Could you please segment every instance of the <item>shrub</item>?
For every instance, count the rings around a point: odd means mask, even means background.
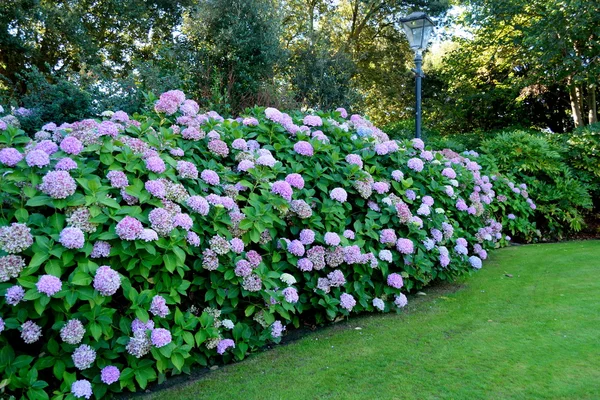
[[[507,243],[499,219],[512,212],[519,223],[510,229],[531,229],[532,200],[512,191],[516,184],[501,176],[487,176],[472,154],[460,155],[451,151],[432,152],[420,141],[389,141],[387,135],[356,114],[347,119],[346,110],[308,115],[256,108],[237,120],[225,120],[213,112],[199,114],[198,105],[176,90],[163,94],[154,106],[158,112],[135,117],[117,111],[104,121],[90,119],[58,126],[49,123],[33,142],[15,127],[0,126],[0,193],[0,370],[4,390],[18,397],[39,398],[87,397],[92,389],[97,399],[122,390],[134,391],[173,374],[189,373],[192,367],[239,360],[270,342],[278,343],[286,330],[304,323],[321,324],[353,313],[398,310],[407,304],[406,294],[435,280],[451,280],[480,266],[489,249]]]
[[[560,147],[552,143],[544,136],[540,135],[536,136],[526,132],[514,131],[500,134],[483,142],[480,150],[492,158],[500,171],[513,175],[517,179],[526,183],[537,204],[536,219],[540,228],[548,235],[561,237],[567,230],[579,231],[584,223],[584,213],[592,208],[591,197],[588,190],[588,186],[575,175],[562,154]]]

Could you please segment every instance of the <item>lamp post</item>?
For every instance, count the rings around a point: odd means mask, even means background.
[[[429,39],[434,27],[433,21],[423,12],[415,12],[400,20],[407,37],[410,46],[415,53],[415,62],[416,98],[415,118],[416,138],[421,138],[421,92],[422,66],[422,52],[426,49]]]

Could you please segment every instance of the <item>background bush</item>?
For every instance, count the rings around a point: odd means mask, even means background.
[[[345,110],[308,115],[300,112],[284,114],[275,109],[253,108],[238,120],[224,119],[215,112],[198,114],[198,105],[176,90],[148,100],[155,110],[134,117],[118,111],[103,121],[88,119],[58,126],[49,123],[31,139],[15,126],[0,126],[0,184],[2,191],[0,214],[0,366],[3,393],[35,399],[85,397],[91,389],[97,398],[125,390],[134,391],[174,374],[189,373],[193,367],[239,360],[270,342],[278,342],[285,330],[307,324],[321,324],[353,313],[398,310],[407,303],[404,294],[437,280],[451,280],[480,266],[488,251],[509,241],[501,232],[503,222],[514,236],[533,238],[533,201],[527,197],[527,187],[481,167],[476,153],[432,152],[419,141],[394,141],[358,114],[347,118]]]

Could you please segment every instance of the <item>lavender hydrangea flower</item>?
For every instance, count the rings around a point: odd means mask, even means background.
[[[25,343],[30,344],[35,342],[39,340],[42,335],[42,331],[40,326],[34,322],[29,320],[22,324],[21,329],[21,337]]]
[[[109,385],[118,381],[120,377],[120,372],[118,368],[114,366],[105,366],[101,371],[101,381],[106,384]]]
[[[160,174],[166,171],[166,166],[163,160],[158,156],[151,156],[146,159],[145,163],[148,170],[155,173]]]
[[[282,325],[281,321],[277,320],[271,326],[271,336],[274,338],[278,338],[282,336],[286,328]]]
[[[280,196],[289,201],[291,201],[293,192],[293,190],[289,183],[285,181],[277,181],[272,184],[271,192]]]
[[[75,367],[80,370],[84,370],[90,368],[93,364],[96,358],[96,353],[94,349],[90,346],[86,344],[82,344],[76,349],[72,355],[72,357]]]
[[[25,293],[24,289],[22,286],[16,285],[7,289],[6,293],[5,294],[5,300],[8,305],[14,306],[18,304],[23,300]]]
[[[399,289],[403,287],[403,281],[402,276],[396,273],[390,273],[387,278],[387,285],[393,288]]]
[[[293,173],[286,176],[285,181],[292,187],[298,189],[303,189],[305,184],[304,180],[301,175],[296,173]]]
[[[353,296],[347,293],[342,293],[340,297],[340,306],[348,311],[351,311],[354,306],[356,305],[356,301]]]
[[[255,163],[249,160],[241,160],[238,165],[237,167],[238,171],[246,172],[247,171],[255,167]]]
[[[108,257],[110,254],[111,249],[111,245],[107,242],[103,241],[98,241],[93,244],[93,249],[90,255],[91,258],[97,258]]]
[[[125,216],[116,226],[116,232],[119,237],[123,240],[136,240],[144,230],[143,226],[140,221],[133,217]]]
[[[151,348],[151,343],[145,330],[137,330],[133,332],[133,338],[132,336],[126,346],[126,351],[137,358],[141,358],[149,352]]]
[[[85,329],[83,325],[80,321],[76,319],[69,320],[61,329],[60,332],[61,339],[65,342],[71,344],[79,344],[82,340],[85,334]]]
[[[313,126],[318,127],[323,125],[323,121],[322,121],[321,117],[313,115],[306,115],[303,120],[303,124],[309,126]]]
[[[480,258],[476,256],[472,256],[468,258],[471,266],[476,269],[481,269],[482,265],[482,262]]]
[[[183,178],[197,179],[198,177],[198,171],[196,167],[193,163],[185,161],[178,161],[176,167],[177,170],[180,177]]]
[[[380,236],[379,241],[383,244],[392,245],[396,243],[397,239],[396,232],[392,229],[384,229],[380,232]]]
[[[234,271],[235,275],[239,277],[248,277],[252,272],[252,267],[248,261],[246,260],[240,260],[236,263],[236,267]]]
[[[300,240],[303,245],[309,245],[313,243],[315,239],[315,232],[309,229],[303,229],[302,231],[301,229],[299,236]]]
[[[400,294],[395,296],[394,304],[399,308],[402,308],[406,306],[408,302],[406,297],[404,294],[400,293]]]
[[[396,244],[396,246],[398,251],[402,254],[409,255],[407,254],[412,254],[414,251],[414,245],[411,239],[399,238]]]
[[[225,353],[228,348],[235,348],[235,343],[233,340],[229,339],[222,339],[217,345],[217,353],[221,355]]]
[[[25,265],[25,261],[22,257],[13,255],[9,255],[7,256],[0,256],[0,282],[5,282],[13,278],[17,278]]]
[[[342,203],[346,202],[347,198],[347,192],[342,188],[337,187],[339,188],[334,188],[330,193],[330,198],[339,202]]]
[[[114,295],[119,288],[121,284],[121,280],[119,274],[109,266],[100,266],[96,271],[93,283],[93,287],[103,296],[110,296]]]
[[[77,155],[83,150],[84,146],[80,140],[73,136],[67,136],[60,144],[60,149],[66,153],[73,155]]]
[[[308,258],[302,258],[298,260],[297,268],[304,272],[308,272],[313,270],[314,264],[312,260]]]
[[[62,288],[62,283],[60,279],[54,276],[50,275],[42,275],[36,284],[37,289],[39,293],[45,294],[50,297],[54,295],[59,292]]]
[[[42,150],[32,150],[27,154],[25,158],[28,166],[31,167],[36,167],[41,168],[48,165],[50,162],[49,154]]]
[[[65,248],[72,249],[79,249],[83,247],[85,243],[84,232],[79,228],[71,227],[67,227],[62,230],[60,234],[59,241]]]
[[[219,139],[215,139],[210,141],[207,146],[210,152],[215,155],[223,157],[227,157],[229,153],[229,150],[227,144],[223,141]]]
[[[328,245],[332,246],[336,246],[340,244],[341,240],[338,234],[331,232],[326,232],[324,236],[325,243]]]
[[[71,392],[75,398],[81,398],[90,399],[93,394],[91,384],[88,380],[84,379],[82,380],[78,380],[72,383],[71,388]]]
[[[212,185],[217,185],[220,183],[220,179],[218,175],[215,171],[207,169],[208,170],[203,170],[201,173],[201,179],[205,181],[207,184]]]
[[[186,236],[186,239],[187,243],[195,247],[199,247],[201,242],[200,237],[195,232],[191,231],[189,231]]]
[[[232,251],[239,254],[243,252],[244,250],[244,241],[238,238],[234,238],[230,240],[230,246]]]
[[[252,292],[257,292],[261,290],[262,288],[262,282],[261,278],[257,275],[255,274],[251,274],[243,279],[242,285],[243,289]]]
[[[412,158],[408,160],[407,164],[408,168],[409,168],[416,172],[420,172],[423,170],[424,166],[423,162],[421,159],[417,158]]]
[[[373,306],[381,311],[384,311],[385,307],[385,304],[383,300],[379,298],[374,298],[372,302]]]
[[[151,320],[145,323],[140,320],[137,317],[131,324],[131,328],[133,333],[140,331],[144,333],[148,330],[153,330],[155,325],[153,321]]]
[[[379,259],[383,261],[390,262],[392,262],[392,254],[390,250],[384,249],[379,252]]]
[[[171,332],[166,329],[162,328],[158,328],[151,331],[151,342],[155,347],[160,348],[165,346],[171,343],[172,339]]]
[[[42,183],[39,187],[40,190],[54,199],[64,199],[75,193],[77,186],[75,181],[67,171],[49,171],[42,179]]]
[[[286,287],[282,292],[283,295],[286,301],[293,304],[297,303],[299,299],[298,291],[295,288],[291,287]]]
[[[345,157],[345,161],[350,164],[355,165],[357,165],[361,170],[363,167],[363,162],[360,156],[361,155],[353,154],[349,154]]]
[[[163,297],[159,295],[155,295],[152,300],[151,305],[149,310],[152,314],[163,318],[167,316],[170,312],[167,305],[166,306],[166,301]]]
[[[200,196],[191,196],[186,200],[186,204],[195,212],[199,214],[204,216],[208,214],[210,206],[207,200]]]
[[[126,175],[123,171],[112,170],[107,173],[107,178],[109,179],[110,183],[113,188],[124,188],[128,186],[129,184],[128,179]]]
[[[309,157],[313,156],[314,152],[313,146],[308,142],[306,141],[298,141],[294,146],[294,151],[300,155]]]
[[[287,247],[287,251],[296,256],[300,257],[304,255],[305,254],[305,250],[304,246],[300,240],[293,240],[288,243]]]
[[[13,223],[9,226],[0,227],[0,249],[10,254],[17,254],[29,248],[33,243],[33,237],[30,228],[23,224],[17,223]]]
[[[4,148],[0,150],[0,163],[1,163],[9,167],[13,167],[19,163],[24,157],[24,155],[14,148]]]
[[[332,287],[339,287],[345,284],[346,280],[344,275],[342,271],[338,270],[334,270],[327,275],[327,278],[329,282],[329,286]]]

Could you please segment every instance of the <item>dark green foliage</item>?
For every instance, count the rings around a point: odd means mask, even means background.
[[[553,144],[543,135],[534,135],[521,131],[514,131],[500,134],[491,139],[485,140],[481,146],[481,151],[493,158],[500,171],[513,175],[526,183],[532,196],[536,199],[538,227],[552,236],[560,237],[569,230],[580,231],[584,223],[584,213],[592,209],[592,200],[586,184],[578,179],[559,147]]]

